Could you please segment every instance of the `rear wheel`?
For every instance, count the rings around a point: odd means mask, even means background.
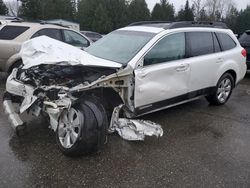
[[[103,107],[96,99],[92,98],[81,100],[81,104],[78,104],[66,111],[64,111],[59,119],[59,123],[58,128],[56,133],[57,141],[60,149],[65,155],[70,156],[78,156],[84,154],[88,154],[97,152],[101,150],[106,140],[106,134],[108,125],[107,116],[105,111]]]
[[[215,90],[212,94],[206,97],[210,104],[215,105],[222,105],[226,103],[230,97],[232,93],[234,86],[234,80],[231,74],[227,73],[223,75],[218,82]]]

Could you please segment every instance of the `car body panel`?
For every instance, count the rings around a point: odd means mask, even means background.
[[[50,38],[46,36],[40,36],[42,37],[37,37],[26,42],[25,41],[20,52],[20,56],[22,57],[24,67],[22,68],[27,69],[31,67],[43,64],[59,64],[76,65],[95,66],[110,67],[119,68],[123,65],[110,61],[101,59],[93,56],[84,51],[67,44],[54,39]]]

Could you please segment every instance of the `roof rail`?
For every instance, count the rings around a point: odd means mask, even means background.
[[[41,26],[42,25],[49,24],[63,27],[67,28],[71,28],[70,27],[59,23],[53,23],[45,21],[40,21]]]
[[[187,27],[210,27],[215,28],[228,29],[227,25],[225,23],[221,22],[208,22],[202,21],[198,22],[194,21],[185,21],[181,22],[174,22],[164,28],[165,29],[171,29]]]
[[[198,21],[200,22],[192,21],[184,21],[178,22],[160,21],[143,21],[139,22],[132,23],[128,26],[137,26],[148,25],[152,25],[156,24],[157,25],[161,25],[162,28],[167,29],[171,29],[187,27],[210,27],[215,28],[228,29],[227,25],[225,23],[221,22],[214,22]]]
[[[138,26],[142,25],[157,24],[169,24],[173,22],[165,21],[141,21],[139,22],[135,22],[128,25],[129,26]]]

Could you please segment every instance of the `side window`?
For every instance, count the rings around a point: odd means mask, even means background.
[[[88,40],[79,34],[73,31],[67,30],[63,30],[64,38],[65,42],[71,45],[78,47],[88,47],[90,45]]]
[[[44,36],[44,35],[57,40],[62,41],[62,37],[61,32],[59,29],[48,28],[46,29],[42,29],[35,33],[31,38],[39,37],[40,36]]]
[[[12,40],[14,39],[23,33],[27,30],[29,29],[29,27],[17,26],[4,26],[0,31],[0,40]]]
[[[214,32],[213,34],[214,48],[214,52],[221,52],[221,48],[216,35],[215,34]]]
[[[177,60],[185,58],[185,34],[183,33],[179,33],[177,34],[173,34],[164,38],[155,45],[144,58],[144,65],[149,65],[161,63],[170,61]]]
[[[199,56],[213,53],[214,51],[213,39],[212,34],[211,32],[188,32],[187,35],[188,39],[189,55],[191,57]]]
[[[228,34],[222,33],[216,33],[217,36],[219,40],[223,51],[229,50],[234,48],[236,47],[236,43],[234,41]]]

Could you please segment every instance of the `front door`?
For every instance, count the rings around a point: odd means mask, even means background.
[[[151,106],[155,103],[162,102],[162,106],[164,106],[164,101],[175,98],[177,99],[188,92],[188,85],[190,74],[190,66],[188,60],[189,59],[185,59],[186,55],[185,44],[185,33],[177,33],[166,36],[162,39],[148,52],[144,58],[144,63],[143,67],[138,67],[135,71],[135,108],[143,109]]]

